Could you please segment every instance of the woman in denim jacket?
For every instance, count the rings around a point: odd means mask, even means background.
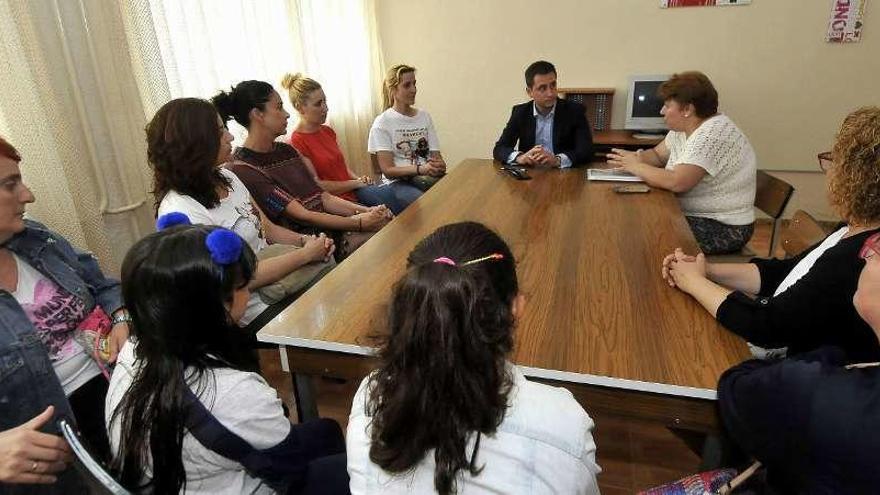
[[[44,492],[68,492],[77,482],[72,469],[65,470],[70,460],[69,449],[60,437],[54,420],[62,416],[74,418],[91,450],[98,458],[110,452],[103,420],[103,408],[108,381],[101,374],[106,364],[114,361],[118,349],[129,333],[118,282],[104,277],[94,257],[76,250],[62,237],[38,223],[23,219],[26,204],[34,202],[34,196],[23,183],[18,165],[20,157],[15,149],[0,137],[0,482],[4,490],[40,493],[32,484],[49,484]],[[106,337],[83,341],[80,335],[92,333],[85,330],[93,330]]]

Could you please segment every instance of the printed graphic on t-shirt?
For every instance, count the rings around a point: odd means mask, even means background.
[[[80,351],[73,337],[79,323],[85,315],[85,303],[46,278],[42,278],[35,283],[33,302],[22,304],[23,309],[34,326],[40,339],[47,348],[48,353],[52,362],[62,361]]]
[[[399,129],[394,131],[395,137],[394,141],[396,150],[403,156],[408,159],[411,165],[418,165],[426,163],[429,155],[429,145],[427,137],[427,127],[417,127],[419,128]]]
[[[242,226],[242,222],[249,224],[257,233],[259,239],[263,239],[264,235],[260,219],[259,212],[253,202],[248,201],[247,204],[237,205],[234,208],[239,217],[232,226],[232,230],[240,235],[243,232],[249,227],[246,226]]]

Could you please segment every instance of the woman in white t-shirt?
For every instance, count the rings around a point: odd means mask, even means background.
[[[506,359],[513,348],[513,331],[525,308],[525,300],[519,291],[514,258],[508,246],[497,234],[479,223],[467,222],[443,226],[421,241],[408,256],[408,270],[396,285],[389,310],[389,336],[380,351],[380,368],[363,380],[355,396],[347,432],[348,467],[352,494],[425,494],[530,493],[599,494],[595,476],[601,471],[595,460],[596,446],[592,436],[593,421],[567,390],[526,380],[520,370]]]
[[[308,236],[297,233],[272,223],[254,203],[245,187],[233,173],[220,167],[230,159],[232,138],[213,105],[207,101],[195,98],[174,99],[162,106],[147,126],[148,158],[154,173],[154,192],[158,215],[174,212],[185,213],[193,223],[222,226],[239,234],[258,255],[271,243],[295,245],[302,248],[260,261],[250,289],[256,289],[276,282],[293,272],[303,269],[316,280],[325,274],[334,264],[331,256],[334,249],[333,241],[325,236]],[[257,330],[271,312],[266,312],[267,306],[256,292],[252,292],[247,311],[240,322]]]
[[[658,94],[665,101],[661,113],[670,130],[664,141],[649,150],[636,152],[614,149],[608,156],[609,163],[623,168],[640,177],[649,185],[671,191],[678,195],[681,207],[703,254],[719,254],[739,251],[749,240],[754,230],[754,210],[756,164],[755,153],[748,139],[729,117],[718,112],[718,95],[710,80],[701,72],[677,73],[659,87]]]
[[[160,216],[160,231],[143,238],[132,247],[122,264],[122,290],[131,315],[131,338],[122,348],[107,394],[105,415],[114,456],[112,466],[122,484],[133,492],[205,494],[344,493],[347,483],[342,432],[336,422],[325,419],[293,425],[285,416],[275,390],[251,367],[246,331],[235,324],[246,312],[250,282],[256,274],[256,255],[236,233],[218,226],[190,225],[182,214]]]
[[[693,296],[727,329],[764,348],[788,348],[788,353],[793,355],[828,345],[840,347],[850,362],[880,361],[880,346],[873,331],[857,313],[851,302],[865,261],[857,256],[866,239],[880,229],[880,136],[880,107],[867,107],[847,115],[839,131],[833,150],[832,168],[828,172],[829,200],[846,224],[821,242],[795,257],[786,259],[753,259],[748,263],[707,263],[703,255],[689,256],[679,249],[665,258],[662,264],[662,274],[669,284]],[[784,351],[767,353],[766,349],[754,348],[753,352],[759,357],[772,357]]]
[[[385,111],[374,119],[369,135],[368,151],[374,155],[386,183],[401,204],[409,205],[446,173],[446,164],[440,152],[439,142],[431,117],[426,111],[413,107],[417,91],[414,67],[399,64],[389,68],[383,83],[383,100]]]

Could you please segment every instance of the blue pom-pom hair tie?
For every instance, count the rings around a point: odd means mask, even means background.
[[[189,218],[186,214],[179,212],[170,212],[159,217],[156,222],[157,231],[161,231],[176,225],[190,225],[192,224]]]
[[[210,252],[213,261],[219,265],[224,266],[231,264],[239,260],[242,251],[243,243],[242,239],[237,234],[230,230],[223,228],[218,228],[208,234],[205,240],[206,247]]]

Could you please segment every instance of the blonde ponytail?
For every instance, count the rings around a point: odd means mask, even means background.
[[[281,83],[282,87],[288,91],[288,97],[290,102],[297,110],[301,109],[311,93],[314,91],[322,88],[318,82],[299,73],[294,74],[286,73],[282,78]]]

